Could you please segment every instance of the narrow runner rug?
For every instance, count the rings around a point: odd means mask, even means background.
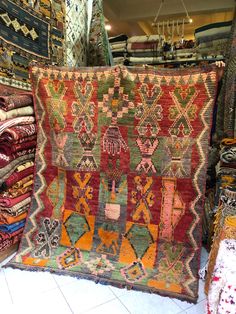
[[[112,67],[84,68],[76,70],[66,68],[40,67],[32,67],[31,74],[38,128],[38,137],[35,174],[34,196],[18,254],[8,265],[27,270],[44,270],[77,277],[86,278],[120,287],[156,293],[193,302],[197,302],[198,290],[198,271],[200,259],[201,239],[201,221],[203,212],[207,154],[212,112],[216,87],[216,73],[214,68],[179,69],[165,70],[167,69]]]

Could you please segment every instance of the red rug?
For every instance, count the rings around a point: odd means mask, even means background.
[[[38,136],[34,192],[34,197],[19,252],[9,265],[24,269],[41,269],[89,279],[122,287],[151,292],[196,302],[198,293],[198,272],[201,243],[201,221],[203,207],[209,133],[211,126],[211,119],[216,87],[216,74],[213,68],[168,70],[143,69],[119,67],[111,68],[86,68],[75,71],[64,68],[33,68],[31,72],[38,125]]]

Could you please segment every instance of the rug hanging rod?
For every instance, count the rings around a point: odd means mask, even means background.
[[[177,25],[184,24],[188,24],[192,23],[192,19],[190,18],[188,19],[174,20],[166,21],[154,22],[151,24],[153,28],[154,27],[163,26],[163,25],[166,26],[175,25],[179,24]]]

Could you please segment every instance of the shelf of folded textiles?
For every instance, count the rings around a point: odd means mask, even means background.
[[[191,58],[181,59],[183,58],[168,60],[161,59],[161,60],[153,58],[149,60],[135,60],[132,58],[128,58],[129,62],[129,65],[153,65],[151,66],[159,65],[174,64],[178,65],[183,64],[181,65],[187,64],[185,65],[193,64],[197,64],[202,62],[204,63],[205,62],[209,63],[219,61],[224,60],[224,58],[223,56],[219,56],[219,57],[195,58]]]

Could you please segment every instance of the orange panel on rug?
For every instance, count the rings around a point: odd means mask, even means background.
[[[60,244],[67,247],[73,247],[78,248],[82,250],[90,250],[92,247],[94,228],[95,216],[87,216],[79,214],[74,211],[70,210],[65,210],[63,216],[62,230]]]
[[[126,222],[126,230],[122,238],[122,241],[119,258],[119,262],[122,263],[128,264],[138,260],[142,261],[144,267],[152,269],[155,263],[156,257],[158,230],[158,226],[150,224],[137,224],[130,222]]]

